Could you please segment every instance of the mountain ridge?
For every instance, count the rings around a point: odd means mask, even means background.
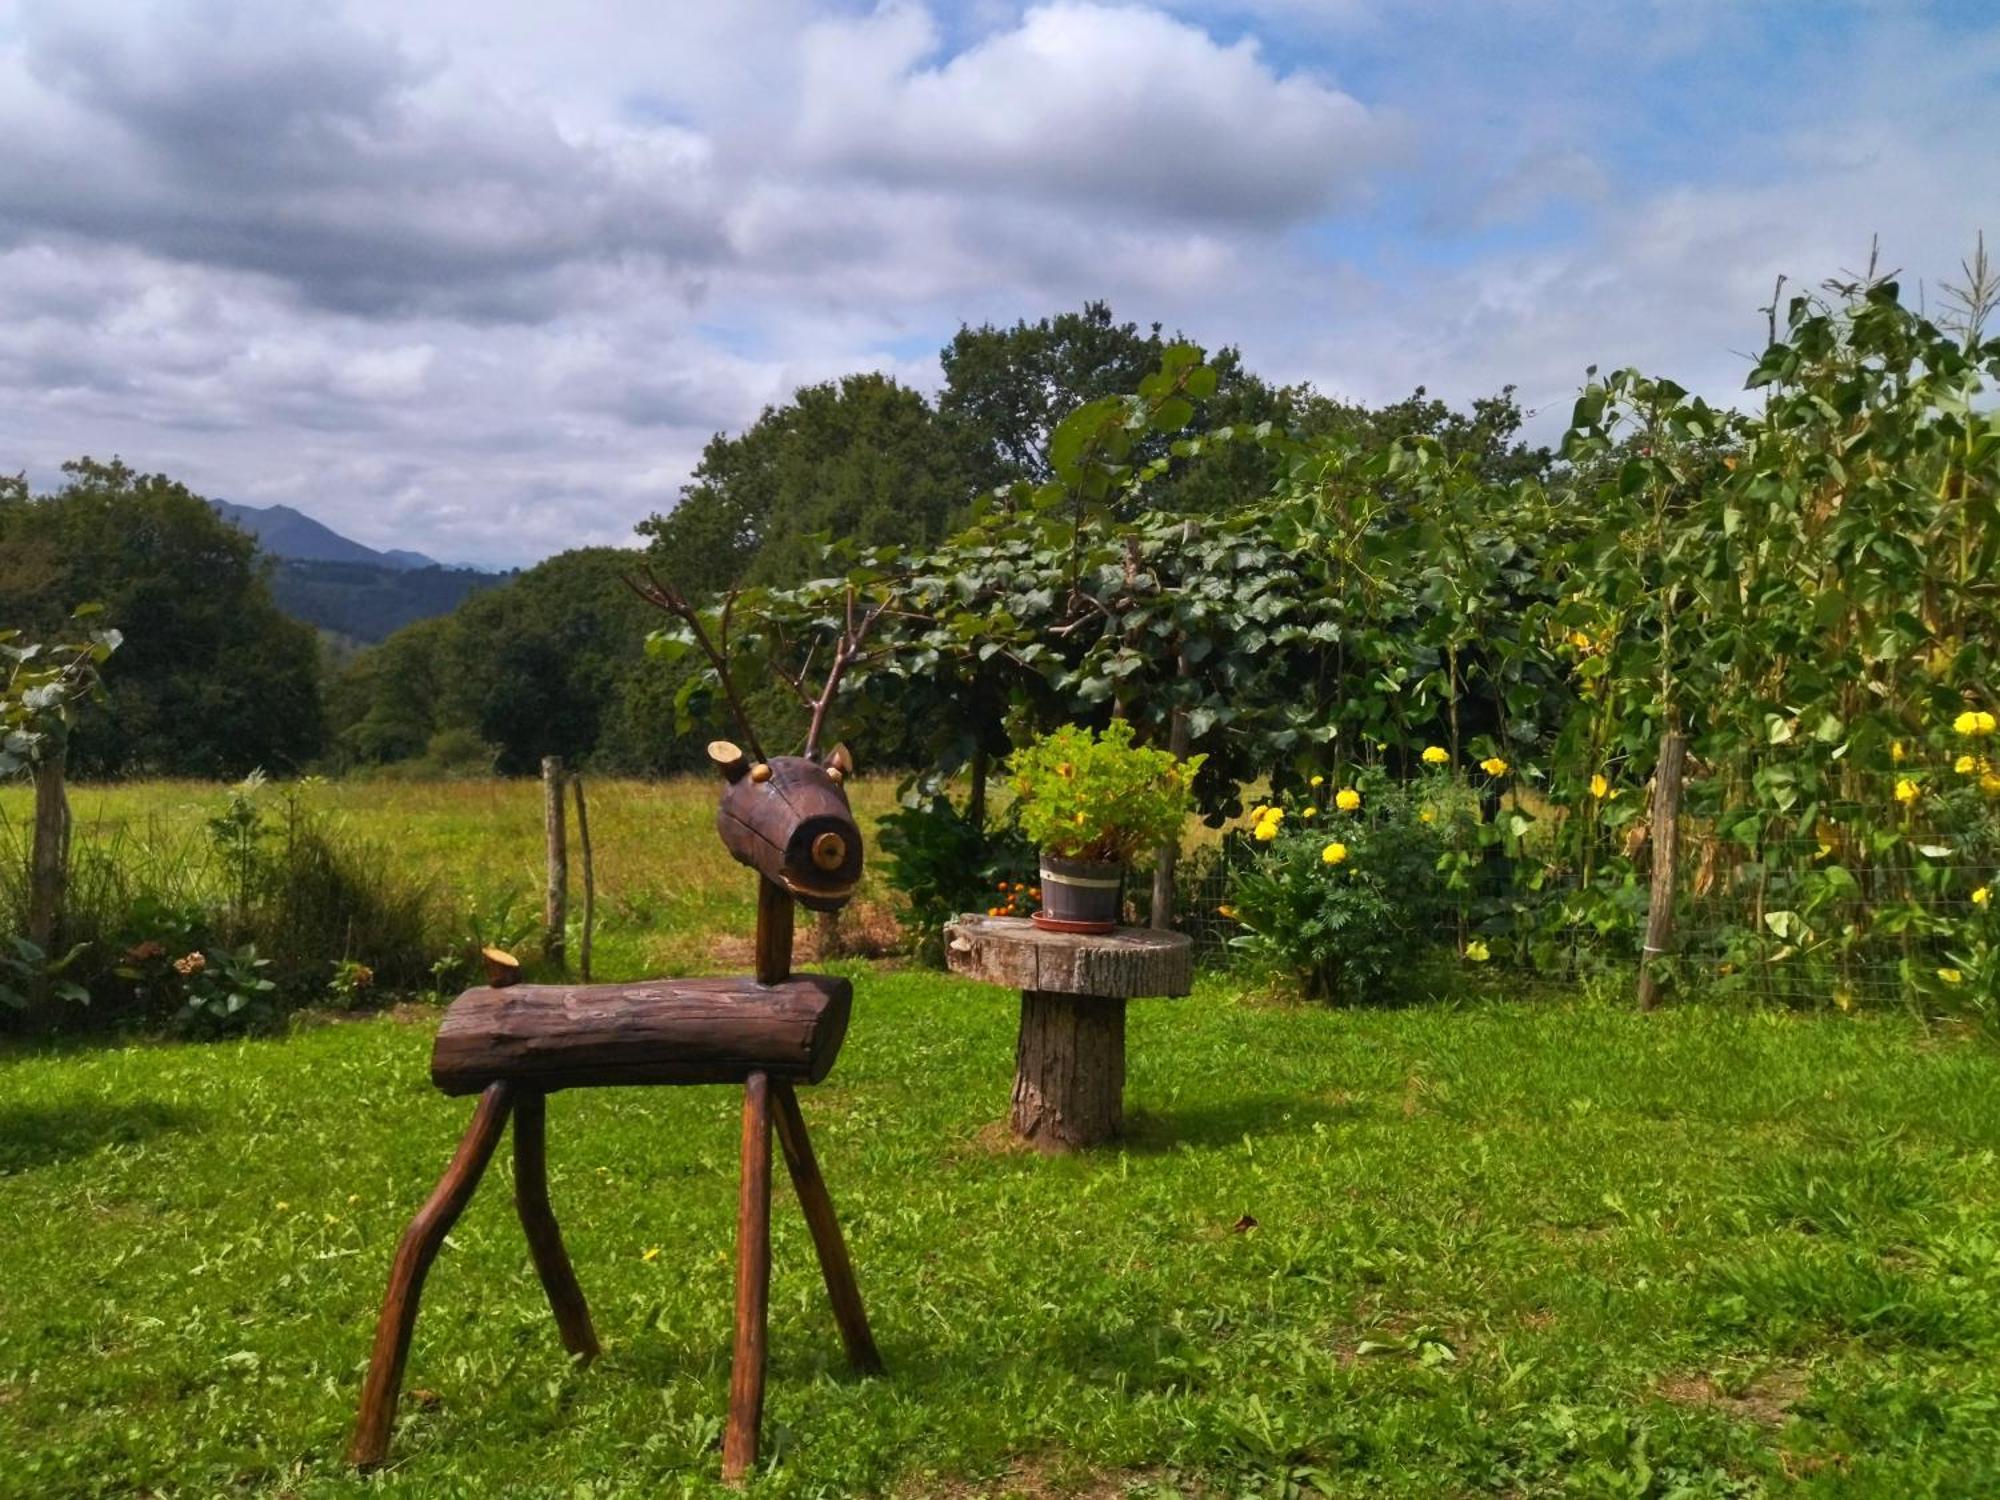
[[[256,538],[261,548],[274,557],[295,561],[368,564],[400,570],[448,566],[422,553],[405,549],[379,550],[345,537],[320,521],[288,505],[254,506],[223,500],[211,500],[211,504],[224,519]]]
[[[282,612],[352,646],[372,645],[410,624],[451,613],[467,596],[503,582],[512,575],[468,567],[444,565],[420,552],[404,549],[377,550],[347,538],[309,515],[283,504],[261,507],[213,499],[210,503],[221,518],[250,535],[271,560],[270,587]]]

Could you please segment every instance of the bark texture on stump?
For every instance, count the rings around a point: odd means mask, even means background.
[[[1104,935],[1049,933],[1027,920],[966,915],[947,926],[947,955],[953,972],[1020,990],[1023,1000],[1011,1118],[1014,1131],[1042,1151],[1053,1152],[1095,1145],[1115,1137],[1122,1124],[1122,1096],[1125,1074],[1125,1015],[1127,998],[1187,994],[1192,978],[1191,942],[1185,934],[1125,927]]]
[[[965,915],[947,925],[947,955],[952,971],[1010,988],[1118,999],[1187,994],[1192,980],[1192,947],[1186,934],[1126,927],[1101,935],[1045,932],[1026,919]]]
[[[1011,1118],[1013,1131],[1041,1151],[1054,1152],[1091,1146],[1115,1138],[1122,1125],[1122,1096],[1125,1074],[1125,1001],[1026,990],[1023,995]]]

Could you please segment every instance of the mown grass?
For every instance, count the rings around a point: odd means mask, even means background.
[[[1895,1017],[1828,1019],[1691,1006],[1648,1017],[1584,998],[1467,997],[1466,1003],[1359,1012],[1247,1005],[1223,987],[1131,1008],[1131,1138],[1119,1149],[1052,1161],[1002,1148],[1016,1007],[1012,996],[934,976],[857,968],[857,1019],[834,1077],[804,1097],[890,1373],[872,1382],[846,1376],[802,1224],[779,1187],[766,1459],[754,1495],[1976,1495],[2000,1492],[1999,1060],[1987,1046]],[[448,1155],[469,1110],[426,1086],[429,1015],[303,1026],[285,1039],[18,1053],[0,1071],[0,1494],[616,1496],[713,1492],[727,1378],[737,1100],[728,1089],[589,1092],[551,1104],[552,1192],[607,1351],[588,1371],[565,1363],[511,1214],[504,1154],[432,1274],[390,1469],[364,1481],[339,1464],[390,1248]]]

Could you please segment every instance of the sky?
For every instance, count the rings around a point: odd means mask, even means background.
[[[2000,4],[1822,0],[1289,0],[1005,1],[675,0],[0,0],[0,469],[50,487],[66,457],[111,455],[242,504],[290,503],[362,542],[488,566],[518,565],[575,545],[629,542],[634,522],[672,505],[713,433],[739,430],[800,386],[865,368],[934,390],[938,351],[960,325],[1038,318],[1104,298],[1119,316],[1238,349],[1260,375],[1375,403],[1427,388],[1457,402],[1515,384],[1538,437],[1556,436],[1587,367],[1636,365],[1722,400],[1737,395],[1778,275],[1807,288],[1880,254],[1932,305],[2000,204]]]

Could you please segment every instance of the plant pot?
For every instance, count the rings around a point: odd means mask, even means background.
[[[1115,928],[1122,909],[1122,892],[1125,869],[1123,862],[1064,859],[1044,852],[1040,857],[1041,915],[1071,931],[1108,932]]]

